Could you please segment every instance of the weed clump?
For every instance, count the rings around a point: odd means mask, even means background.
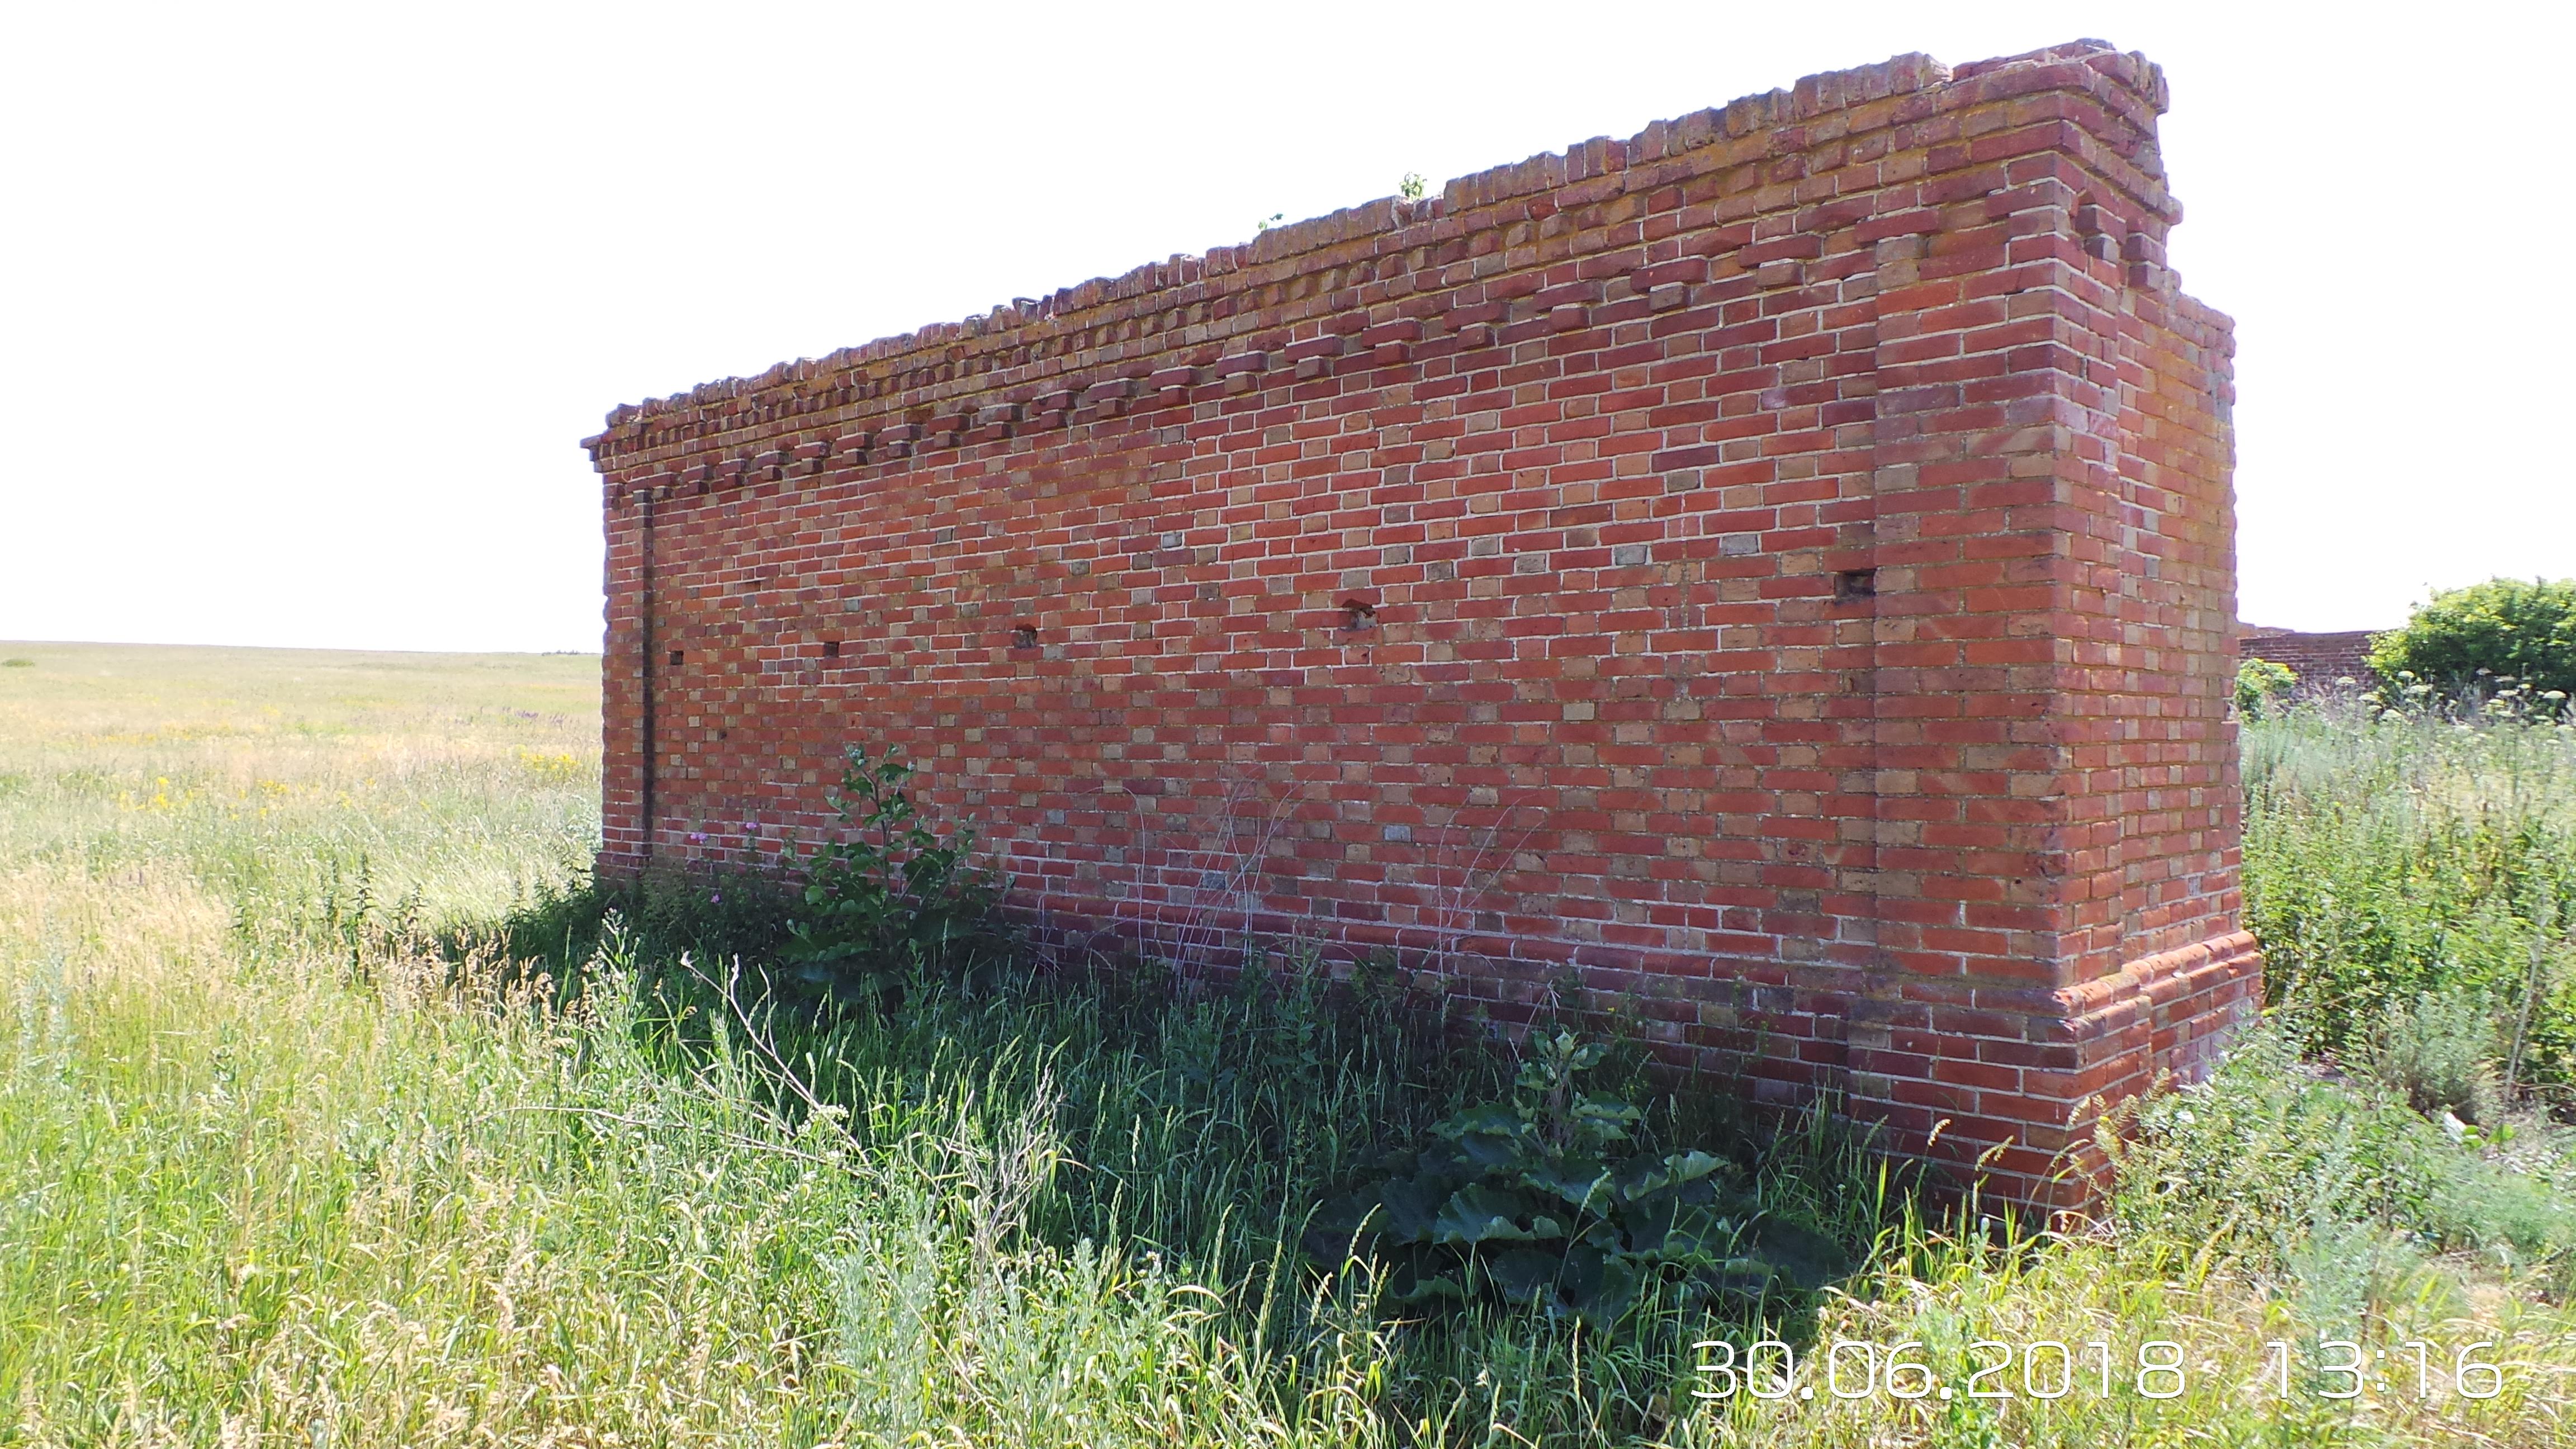
[[[1496,1301],[1613,1332],[1655,1281],[1679,1285],[1687,1300],[1755,1302],[1777,1287],[1808,1291],[1848,1265],[1822,1236],[1771,1217],[1737,1163],[1695,1147],[1670,1151],[1634,1140],[1647,1113],[1625,1097],[1587,1090],[1578,1080],[1601,1064],[1609,1047],[1561,1030],[1532,1034],[1508,1098],[1476,1104],[1433,1125],[1434,1143],[1381,1160],[1384,1178],[1328,1205],[1304,1237],[1308,1253],[1327,1266],[1360,1256],[1375,1261],[1393,1298],[1410,1303]]]
[[[2539,1273],[2562,1286],[2576,1286],[2576,1197],[2569,1196],[2571,1134],[2542,1122],[2456,1136],[2425,1116],[2411,1095],[2418,1081],[2339,1076],[2302,1058],[2298,1038],[2277,1023],[2256,1031],[2207,1082],[2136,1100],[2105,1123],[2101,1139],[2116,1163],[2115,1216],[2124,1232],[2225,1247],[2290,1288],[2337,1279],[2356,1254],[2378,1266],[2346,1285],[2347,1320],[2367,1303],[2401,1295],[2434,1254],[2480,1254],[2492,1266]],[[2495,1150],[2518,1137],[2529,1139],[2529,1154]]]
[[[2491,1126],[2500,1122],[2505,1108],[2497,1066],[2501,1055],[2498,1023],[2486,998],[2472,993],[2427,993],[2393,1007],[2362,1049],[2361,1062],[2382,1088],[2428,1117],[2446,1113]]]

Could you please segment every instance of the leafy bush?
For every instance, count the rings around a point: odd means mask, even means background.
[[[1385,1287],[1399,1301],[1464,1303],[1487,1297],[1607,1328],[1625,1316],[1653,1280],[1679,1281],[1698,1298],[1758,1299],[1775,1286],[1811,1290],[1843,1265],[1833,1245],[1820,1235],[1770,1218],[1735,1163],[1700,1150],[1637,1150],[1630,1140],[1644,1113],[1618,1096],[1581,1090],[1576,1079],[1601,1064],[1608,1048],[1562,1031],[1534,1034],[1508,1099],[1475,1105],[1435,1125],[1436,1144],[1382,1163],[1391,1174],[1330,1206],[1305,1236],[1309,1254],[1329,1266],[1356,1252],[1375,1258],[1386,1271]]]
[[[2288,698],[2299,680],[2294,671],[2277,662],[2258,658],[2247,658],[2240,663],[2235,682],[2235,701],[2240,714],[2249,717],[2262,715],[2274,702]]]
[[[972,863],[973,829],[960,824],[943,837],[923,821],[906,787],[915,770],[892,748],[875,758],[862,746],[851,746],[835,804],[844,826],[843,838],[820,847],[808,861],[803,903],[779,952],[792,980],[845,1002],[884,1002],[911,975],[932,973],[971,981],[986,976],[1007,958],[1010,944],[994,913],[1003,893],[1000,879]]]
[[[2370,655],[2370,668],[2390,681],[2408,674],[2456,696],[2508,678],[2543,693],[2576,694],[2576,580],[2497,580],[2439,593],[2415,611],[2406,626],[2377,637]]]

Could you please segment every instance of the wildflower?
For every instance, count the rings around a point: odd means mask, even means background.
[[[689,843],[695,845],[704,843],[707,837],[702,833],[693,833],[688,836]]]

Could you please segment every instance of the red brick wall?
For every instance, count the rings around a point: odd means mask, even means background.
[[[1564,981],[1630,1000],[1673,1062],[1737,1071],[1767,1100],[1842,1088],[1904,1148],[1991,1159],[2004,1189],[2036,1198],[2099,1093],[2194,1069],[2254,997],[2260,962],[2237,926],[2229,322],[2176,292],[2162,244],[2176,216],[2154,148],[2163,77],[2144,60],[2088,42],[1952,70],[1910,55],[1452,182],[1440,198],[1378,202],[968,320],[618,411],[591,447],[608,486],[607,868],[776,859],[784,832],[819,833],[841,745],[894,741],[925,766],[929,799],[980,824],[1030,910],[1065,932],[1107,928],[1192,950],[1248,928],[1399,948],[1507,1021]]]
[[[2372,684],[2377,677],[2368,669],[2367,657],[2375,635],[2372,631],[2313,633],[2247,627],[2239,634],[2238,647],[2240,658],[2258,658],[2279,663],[2291,669],[2305,686],[2330,686],[2344,678],[2362,685]]]

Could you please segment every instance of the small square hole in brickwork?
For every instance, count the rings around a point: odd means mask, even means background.
[[[1024,623],[1015,626],[1012,632],[1012,647],[1016,649],[1036,648],[1038,644],[1038,627],[1032,623]]]
[[[684,654],[683,650],[673,649],[668,652],[667,661],[670,667],[679,667],[683,664]]]
[[[1374,606],[1358,599],[1348,599],[1342,603],[1341,608],[1345,616],[1342,628],[1347,632],[1357,632],[1373,628],[1376,623],[1376,610]]]
[[[1842,603],[1874,598],[1876,593],[1875,569],[1838,570],[1834,577],[1834,601]]]
[[[827,640],[822,643],[821,654],[825,659],[835,659],[839,657],[842,644],[837,640]]]

